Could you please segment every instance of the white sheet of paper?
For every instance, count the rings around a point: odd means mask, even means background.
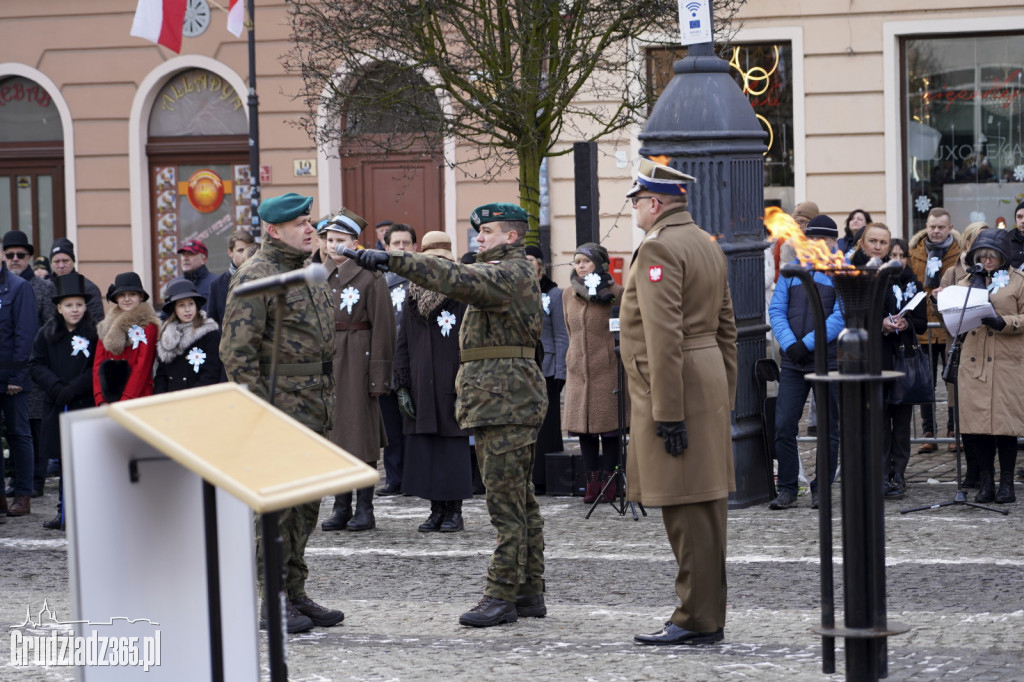
[[[899,311],[898,316],[902,316],[909,311],[917,307],[926,296],[926,292],[920,291]]]
[[[950,286],[943,289],[937,296],[938,308],[943,317],[944,326],[955,336],[981,326],[981,318],[997,316],[989,300],[988,290],[961,286]],[[964,311],[965,299],[968,304]],[[961,323],[961,313],[963,318]]]

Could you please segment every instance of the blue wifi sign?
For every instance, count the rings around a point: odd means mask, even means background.
[[[711,29],[710,0],[679,0],[679,19],[681,38],[681,44],[686,45],[708,42],[712,41]]]

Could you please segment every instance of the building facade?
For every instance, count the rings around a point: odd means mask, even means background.
[[[80,269],[104,288],[118,272],[136,269],[155,290],[177,273],[176,245],[196,236],[209,244],[213,271],[227,268],[226,236],[249,223],[247,41],[226,31],[226,14],[208,0],[193,0],[189,6],[207,7],[208,18],[187,32],[180,55],[130,35],[136,0],[51,1],[7,0],[0,5],[0,234],[15,227],[30,233],[38,252],[46,252],[54,239],[67,236],[76,243]],[[947,206],[959,228],[974,220],[1012,222],[1012,210],[1024,194],[1023,124],[1024,7],[989,2],[881,0],[750,0],[740,13],[733,45],[725,53],[771,139],[765,166],[765,201],[790,209],[796,201],[812,200],[840,223],[853,208],[865,209],[903,235],[920,228],[930,206]],[[286,71],[281,58],[292,46],[286,3],[276,0],[256,1],[257,73],[263,197],[293,191],[315,194],[316,216],[347,205],[371,221],[394,220],[448,232],[460,253],[471,249],[468,213],[479,203],[518,198],[515,173],[489,180],[461,165],[459,144],[447,139],[441,147],[382,159],[353,149],[316,149],[298,122],[304,113],[297,76]],[[637,127],[599,142],[600,236],[612,255],[627,260],[639,236],[625,194],[638,150]],[[549,159],[546,189],[554,278],[565,284],[575,243],[574,171],[571,155]],[[653,87],[663,86],[676,52],[651,48],[643,65]]]

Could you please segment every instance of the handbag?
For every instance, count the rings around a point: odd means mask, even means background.
[[[894,370],[904,374],[893,382],[889,398],[889,402],[893,404],[918,404],[931,403],[933,396],[932,371],[929,357],[925,354],[917,341],[916,337],[913,337],[912,345],[908,348],[904,343],[899,346],[894,362]]]

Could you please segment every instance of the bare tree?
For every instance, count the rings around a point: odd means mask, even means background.
[[[300,122],[319,146],[356,143],[380,153],[437,148],[446,135],[471,143],[462,149],[481,162],[488,178],[512,165],[518,169],[520,203],[530,216],[529,242],[536,241],[539,203],[539,172],[542,159],[570,151],[554,149],[559,140],[595,140],[644,118],[654,98],[643,67],[641,36],[677,35],[678,5],[670,0],[289,0],[294,45],[285,60],[287,68],[302,75],[302,92],[308,112]],[[733,15],[746,0],[713,0],[717,36],[727,36]]]

